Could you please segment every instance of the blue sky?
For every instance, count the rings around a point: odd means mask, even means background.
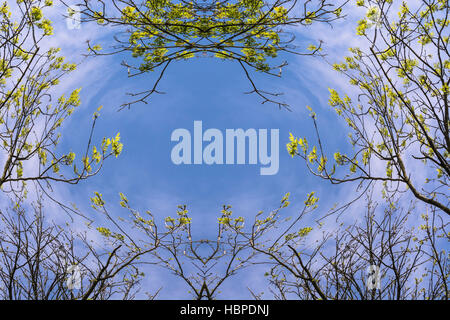
[[[85,60],[63,86],[61,93],[81,87],[82,105],[64,127],[61,150],[71,150],[81,153],[87,140],[93,113],[100,105],[104,105],[95,130],[94,143],[119,132],[125,147],[120,157],[106,162],[101,174],[74,186],[57,185],[56,192],[60,198],[74,202],[92,218],[97,215],[90,207],[89,199],[95,190],[102,193],[110,208],[117,215],[127,215],[118,205],[118,192],[126,194],[132,206],[137,209],[152,211],[158,221],[169,215],[175,216],[177,204],[187,204],[193,221],[194,234],[199,238],[215,235],[218,216],[223,204],[231,204],[236,216],[252,217],[260,210],[269,211],[276,208],[284,193],[291,192],[292,206],[283,213],[287,217],[301,209],[307,193],[315,190],[321,199],[325,212],[335,202],[351,196],[348,192],[351,188],[336,188],[312,176],[300,159],[291,159],[286,150],[289,134],[313,138],[313,127],[306,105],[313,107],[319,116],[319,124],[325,128],[324,135],[325,146],[333,150],[345,150],[346,129],[336,119],[334,112],[327,106],[328,86],[343,86],[322,59],[306,57],[285,56],[289,64],[284,70],[282,79],[252,73],[260,89],[284,93],[281,99],[290,105],[291,112],[269,103],[261,104],[261,99],[256,94],[243,94],[252,88],[238,64],[211,58],[201,58],[173,63],[168,69],[158,88],[167,94],[150,96],[147,104],[135,104],[131,108],[118,111],[121,104],[131,99],[126,93],[149,89],[157,76],[156,72],[129,79],[125,68],[120,65],[122,60],[133,61],[129,56],[118,55]],[[193,132],[194,120],[202,120],[204,129],[216,128],[225,133],[225,129],[280,129],[279,172],[271,177],[259,175],[260,165],[174,165],[169,156],[176,143],[170,141],[171,133],[178,128],[185,128]],[[111,41],[106,30],[94,25],[82,24],[80,30],[68,30],[55,9],[55,35],[50,45],[63,46],[63,54],[76,61],[86,52],[85,39],[90,39],[107,49]],[[264,287],[261,278],[265,268],[246,269],[238,276],[225,283],[222,298],[250,298],[247,286],[257,290]],[[166,271],[152,269],[144,283],[146,291],[164,286],[159,298],[189,298],[182,282],[174,280]],[[335,42],[333,50],[345,49],[351,45],[353,29],[339,34],[344,41],[337,42],[335,36],[340,32],[322,25],[298,34],[298,43],[306,47],[314,37]],[[339,53],[332,52],[331,59],[340,59]],[[341,26],[348,28],[347,22]]]
[[[253,217],[259,210],[269,211],[276,208],[285,193],[291,192],[292,205],[282,215],[294,215],[302,208],[307,192],[316,191],[321,200],[321,212],[325,213],[338,200],[341,204],[354,195],[354,186],[335,187],[310,175],[301,159],[291,159],[286,150],[289,134],[314,138],[313,127],[306,105],[311,106],[317,113],[325,148],[331,152],[348,150],[347,130],[327,104],[329,87],[348,90],[347,81],[331,70],[325,61],[317,58],[285,56],[289,63],[281,79],[252,73],[259,89],[284,92],[282,99],[291,106],[291,112],[269,103],[262,105],[260,97],[243,93],[252,89],[239,64],[210,58],[202,58],[172,63],[158,87],[167,94],[150,96],[147,104],[135,104],[129,109],[119,111],[119,106],[130,99],[125,93],[142,91],[151,88],[157,75],[152,73],[129,79],[125,68],[120,65],[122,59],[133,60],[128,56],[118,55],[87,59],[79,67],[77,71],[60,86],[60,94],[81,87],[82,105],[64,127],[61,150],[72,150],[81,155],[88,138],[93,113],[102,104],[103,108],[95,130],[94,143],[99,144],[104,136],[110,137],[119,132],[125,148],[119,158],[108,160],[100,174],[75,186],[56,185],[55,194],[62,200],[74,202],[92,218],[97,215],[90,207],[90,198],[96,190],[102,194],[115,215],[127,214],[118,205],[118,192],[126,194],[132,206],[143,211],[150,210],[160,222],[168,215],[176,216],[176,205],[186,204],[193,219],[194,234],[199,238],[214,236],[222,204],[232,205],[235,216]],[[224,133],[226,129],[280,129],[279,172],[272,176],[260,176],[260,165],[174,165],[169,157],[175,144],[170,138],[174,129],[185,128],[193,132],[194,120],[202,120],[204,129],[217,128]],[[314,39],[324,40],[328,60],[332,62],[340,61],[348,47],[361,45],[354,31],[355,19],[361,12],[353,8],[347,21],[337,22],[334,29],[322,24],[305,30],[297,30],[298,44],[306,46]],[[61,16],[63,8],[59,6],[52,11],[55,23],[55,35],[49,44],[63,47],[63,54],[77,62],[86,51],[85,39],[90,39],[107,49],[111,42],[110,33],[100,26],[83,24],[79,30],[68,30]],[[227,293],[220,298],[251,298],[245,287],[253,287],[257,291],[265,285],[261,279],[263,268],[246,269],[238,276],[227,281],[222,290]],[[170,277],[166,271],[151,269],[144,283],[146,292],[164,286],[159,298],[188,298],[184,284]],[[350,218],[361,215],[357,206],[350,214]]]

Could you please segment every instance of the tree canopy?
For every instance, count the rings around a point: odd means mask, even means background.
[[[235,61],[241,66],[252,87],[252,93],[259,95],[266,102],[272,102],[281,107],[289,106],[277,99],[278,94],[258,89],[251,76],[253,70],[273,76],[281,76],[281,70],[288,62],[276,59],[280,53],[303,55],[320,55],[322,44],[318,41],[308,46],[300,45],[295,42],[295,27],[306,27],[314,23],[329,23],[343,17],[342,8],[346,2],[281,0],[272,1],[254,0],[230,1],[172,1],[168,0],[142,1],[126,0],[96,3],[86,0],[81,4],[84,21],[95,21],[101,25],[119,30],[114,37],[115,45],[111,48],[105,48],[100,44],[90,45],[91,53],[95,55],[107,54],[128,53],[139,62],[123,62],[131,77],[152,71],[160,71],[152,88],[146,91],[136,94],[137,99],[121,107],[127,107],[136,102],[144,102],[152,93],[158,93],[157,86],[169,64],[181,59],[190,59],[200,56],[206,56]]]

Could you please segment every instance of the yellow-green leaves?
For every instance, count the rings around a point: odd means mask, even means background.
[[[98,164],[101,160],[102,157],[101,154],[100,154],[95,146],[93,146],[92,155],[92,159]]]
[[[53,28],[52,23],[50,20],[46,19],[41,19],[43,20],[35,24],[39,27],[39,28],[43,30],[45,36],[46,35],[52,35],[53,33]]]
[[[281,6],[278,6],[274,8],[273,12],[271,12],[271,14],[273,18],[276,22],[284,22],[288,19],[287,14],[287,10],[285,7]],[[307,15],[308,19],[314,18],[314,14],[316,13],[308,13]]]
[[[65,71],[74,71],[76,69],[77,65],[73,63],[66,63],[62,65],[62,70]]]
[[[231,206],[227,205],[224,205],[221,211],[222,216],[218,219],[218,221],[220,225],[224,225],[228,227],[233,227],[233,219],[231,218],[232,214]],[[234,225],[235,229],[241,229],[245,220],[241,217],[234,219]]]
[[[285,197],[284,195],[281,201],[281,205],[283,205],[280,207],[284,208],[288,206],[289,206],[290,202],[289,201],[290,194],[289,191],[286,195],[285,193]]]
[[[416,67],[418,65],[418,61],[414,59],[406,59],[401,62],[401,66],[397,69],[398,75],[399,77],[404,79],[404,83],[406,84],[410,82],[409,78],[410,75],[413,71],[415,66]]]
[[[89,48],[89,51],[95,51],[93,52],[100,51],[102,50],[102,46],[98,44],[95,45]]]
[[[125,240],[125,236],[119,233],[113,232],[108,228],[104,227],[97,227],[96,229],[103,237],[108,238],[115,239],[122,242]]]
[[[310,163],[314,163],[314,162],[317,158],[317,149],[315,145],[310,153],[309,153],[307,158]]]
[[[94,17],[96,20],[98,24],[103,24],[105,21],[103,17],[103,12],[99,11],[98,11],[94,13]]]
[[[112,233],[110,229],[103,227],[98,227],[97,230],[102,236],[106,237],[110,237]]]
[[[81,88],[80,88],[73,91],[72,92],[68,100],[65,100],[65,107],[67,107],[69,105],[76,107],[80,105],[81,103],[80,97],[79,94],[81,90]]]
[[[371,6],[373,7],[369,7],[366,13],[366,15],[367,19],[373,23],[378,23],[380,18],[380,9],[376,6]]]
[[[362,36],[366,34],[366,30],[368,27],[368,23],[366,19],[361,19],[363,20],[358,21],[358,25],[356,31],[357,35],[358,35]]]
[[[16,168],[17,173],[17,177],[20,178],[23,176],[23,162],[21,161],[19,161]]]
[[[305,203],[306,207],[311,207],[316,208],[317,206],[316,202],[317,203],[319,199],[313,195],[315,195],[315,192],[313,191],[307,195],[307,198],[304,203]]]
[[[300,229],[300,231],[298,233],[300,237],[304,237],[310,233],[313,229],[312,227],[307,227]]]
[[[379,53],[379,58],[384,61],[388,60],[388,59],[393,57],[397,54],[396,53],[395,49],[391,48],[389,48],[383,52],[380,55]]]
[[[122,193],[120,191],[119,195],[121,199],[120,204],[122,207],[126,208],[128,204],[128,200],[126,196]]]
[[[287,149],[289,153],[292,157],[299,154],[299,146],[301,147],[303,155],[304,153],[305,155],[308,149],[308,143],[306,139],[307,138],[297,138],[292,135],[292,133],[290,133],[290,137],[289,138],[290,142],[287,145]]]
[[[337,164],[340,165],[344,165],[344,158],[339,152],[335,152],[337,153],[334,153],[334,158]]]
[[[298,153],[298,147],[299,143],[298,139],[293,136],[291,132],[289,138],[290,142],[287,145],[287,149],[289,154],[293,157]]]
[[[177,228],[183,228],[190,224],[192,221],[192,217],[191,219],[188,215],[187,205],[178,205],[177,208],[177,214],[178,218],[166,217],[165,220],[165,224],[166,228],[170,230],[174,230]]]
[[[111,140],[111,145],[112,151],[115,157],[118,157],[122,151],[123,147],[123,145],[124,144],[120,143],[120,133],[117,133],[117,134],[115,138]]]
[[[232,215],[231,206],[226,206],[224,205],[222,210],[221,211],[222,217],[220,218],[218,218],[219,223],[222,224],[227,224],[230,220],[230,218],[228,218]]]
[[[102,207],[106,204],[105,203],[102,197],[102,194],[98,193],[99,192],[94,192],[94,197],[90,198],[91,202],[91,206],[95,209],[101,207]]]
[[[32,7],[31,10],[31,15],[32,21],[38,21],[42,19],[43,15],[41,8],[37,7]]]
[[[269,67],[264,62],[266,57],[276,57],[277,45],[279,38],[271,23],[281,23],[287,19],[287,8],[279,7],[272,8],[268,13],[261,10],[263,2],[259,0],[242,0],[235,3],[216,3],[213,17],[211,9],[205,10],[198,6],[191,3],[174,3],[170,1],[147,1],[146,8],[138,10],[133,7],[128,6],[121,10],[121,20],[134,27],[129,38],[133,57],[139,57],[144,56],[144,62],[139,66],[139,71],[150,71],[160,64],[173,58],[192,58],[202,47],[222,59],[240,58],[254,65],[259,71],[269,71]],[[208,44],[202,44],[197,38],[209,39]],[[240,49],[242,55],[233,50],[235,46]],[[249,25],[248,31],[243,32],[247,25]],[[140,28],[144,24],[146,28]]]
[[[86,169],[87,173],[90,173],[92,170],[90,158],[89,156],[86,156],[82,158],[82,161],[84,169],[85,171]]]
[[[313,229],[312,227],[303,227],[305,228],[301,228],[297,233],[290,233],[285,236],[285,240],[287,241],[291,241],[299,238],[303,238],[307,236]]]
[[[33,23],[39,28],[42,29],[45,36],[51,35],[53,34],[53,30],[52,23],[49,19],[44,18],[43,11],[42,13],[42,8],[36,6],[32,6],[30,10],[30,18]],[[45,1],[45,6],[51,6],[53,2],[49,1]]]
[[[71,152],[67,155],[66,155],[65,159],[66,161],[66,165],[72,165],[74,161],[76,156],[75,153]]]
[[[123,147],[123,145],[124,144],[120,143],[120,133],[117,133],[115,137],[113,138],[107,138],[109,139],[104,138],[102,142],[102,146],[101,148],[103,151],[103,153],[106,153],[107,150],[111,145],[112,153],[115,157],[118,157],[122,151]]]
[[[371,150],[370,149],[366,149],[363,153],[363,164],[366,165],[369,163],[370,158],[371,154]]]
[[[326,162],[327,164],[327,159],[328,158],[320,156],[322,157],[320,157],[319,165],[317,169],[318,172],[320,173],[324,171],[325,170]]]
[[[127,6],[122,10],[122,15],[121,19],[125,22],[131,22],[135,20],[139,15],[136,11],[136,9],[135,7]]]
[[[7,3],[8,2],[3,2],[0,6],[0,14],[1,14],[5,17],[9,18],[11,15],[10,9]]]
[[[333,107],[343,104],[343,102],[336,90],[329,88],[330,95],[329,100],[329,101],[330,106],[334,106]]]

